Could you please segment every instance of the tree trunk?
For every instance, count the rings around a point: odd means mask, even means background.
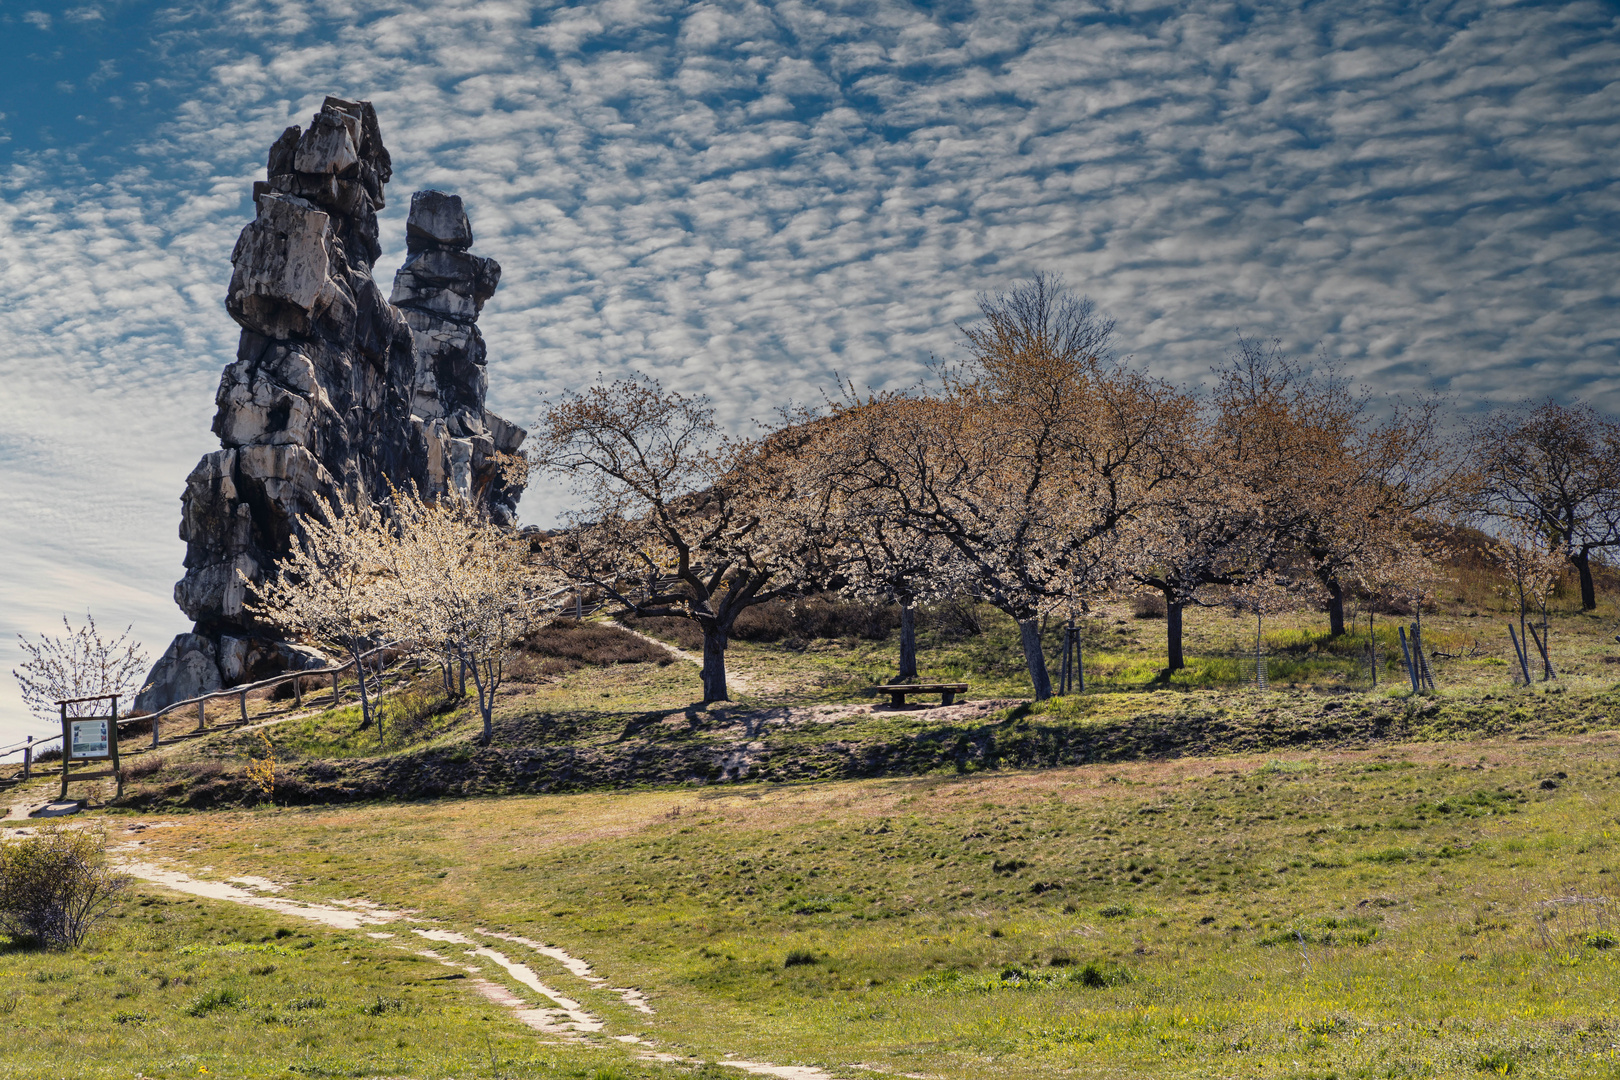
[[[1578,569],[1580,585],[1582,609],[1586,611],[1595,610],[1596,606],[1595,585],[1591,569],[1589,552],[1583,549],[1570,557]]]
[[[728,642],[726,634],[719,629],[705,626],[704,631],[702,679],[703,685],[703,704],[730,700],[727,690],[724,652]]]
[[[1039,620],[1034,618],[1019,620],[1020,635],[1027,667],[1033,683],[1035,700],[1042,701],[1049,699],[1052,695],[1052,688],[1042,646]]]
[[[362,709],[362,722],[358,730],[366,730],[372,723],[372,715],[363,660],[363,651],[360,645],[351,643],[351,650],[357,674],[357,683]]]
[[[1183,604],[1178,602],[1170,602],[1167,596],[1166,613],[1167,641],[1167,672],[1174,672],[1186,668],[1182,644],[1183,612]]]
[[[1341,583],[1335,579],[1330,579],[1326,584],[1328,592],[1328,611],[1330,619],[1330,637],[1336,638],[1345,634],[1344,591]]]
[[[476,662],[471,665],[479,711],[483,726],[480,745],[488,746],[492,740],[492,711],[495,686],[492,679],[482,676]],[[467,662],[463,658],[461,666],[462,675],[464,680],[468,667]]]
[[[918,678],[915,629],[915,609],[910,603],[901,603],[899,674],[896,681]]]

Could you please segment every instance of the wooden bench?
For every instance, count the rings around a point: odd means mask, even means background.
[[[889,694],[892,708],[905,706],[907,694],[941,694],[941,705],[954,704],[956,694],[968,691],[968,683],[943,683],[919,684],[886,684],[873,688],[877,692]]]

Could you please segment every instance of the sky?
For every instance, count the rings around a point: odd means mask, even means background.
[[[1442,391],[1463,416],[1533,398],[1581,399],[1620,413],[1616,315],[1620,257],[1620,8],[1604,2],[1093,3],[1071,0],[737,2],[478,0],[107,0],[80,4],[0,1],[0,662],[0,743],[55,726],[29,717],[8,673],[22,658],[15,642],[92,611],[103,629],[127,626],[154,659],[187,624],[170,597],[182,569],[178,500],[187,472],[212,449],[213,393],[239,333],[222,306],[232,252],[269,145],[287,124],[306,124],[327,93],[373,101],[395,165],[376,276],[386,288],[402,256],[410,192],[432,187],[464,196],[481,253],[502,263],[502,284],[480,319],[490,350],[490,408],[526,425],[544,395],[637,370],[710,398],[733,430],[837,389],[912,385],[934,355],[950,359],[979,293],[1003,290],[1038,270],[1056,273],[1118,320],[1118,351],[1163,377],[1197,384],[1243,334],[1279,338],[1290,352],[1333,356],[1374,392]],[[537,484],[521,504],[525,522],[550,525],[564,505],[557,489]]]

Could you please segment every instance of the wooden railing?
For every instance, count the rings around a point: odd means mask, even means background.
[[[247,695],[251,692],[272,688],[290,682],[294,683],[296,707],[303,707],[302,679],[331,676],[333,689],[333,707],[340,703],[339,674],[356,667],[353,658],[345,663],[323,668],[284,673],[258,682],[230,687],[173,703],[153,713],[119,718],[119,726],[151,722],[151,749],[159,745],[159,721],[170,713],[196,706],[198,723],[195,733],[207,731],[206,704],[211,701],[234,697],[238,698],[243,724],[248,723]],[[599,601],[585,602],[583,595],[576,587],[568,587],[523,601],[525,605],[543,603],[561,596],[566,597],[557,607],[557,613],[582,617],[607,606]],[[22,741],[0,747],[0,760],[20,753],[23,757],[22,771],[10,780],[30,779],[35,755],[41,748],[62,739],[60,733],[37,739],[31,736]],[[362,653],[362,661],[381,653],[396,649],[405,643],[396,641]]]
[[[276,687],[289,682],[294,683],[296,707],[303,707],[302,679],[331,676],[333,691],[333,707],[340,703],[339,676],[357,665],[353,659],[342,664],[285,673],[264,680],[223,689],[173,703],[152,713],[118,718],[118,727],[151,722],[151,748],[159,746],[160,720],[167,715],[195,706],[198,720],[195,732],[207,731],[206,706],[208,702],[235,697],[239,700],[243,724],[248,722],[247,697],[249,693]],[[37,739],[29,737],[23,741],[0,747],[0,760],[18,753],[23,754],[23,768],[21,774],[11,779],[27,779],[31,777],[34,756],[40,749],[60,740],[62,736],[57,734]],[[360,656],[362,662],[381,653],[399,649],[401,642],[392,642],[367,651]]]

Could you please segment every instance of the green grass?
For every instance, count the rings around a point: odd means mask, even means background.
[[[1581,736],[1389,745],[1372,750],[1115,764],[1025,773],[441,802],[416,806],[197,815],[152,842],[226,871],[270,874],[311,897],[358,894],[448,920],[545,938],[591,960],[614,984],[645,988],[659,1012],[628,1029],[711,1059],[732,1051],[762,1060],[817,1062],[844,1076],[857,1061],[882,1071],[943,1076],[1478,1076],[1481,1061],[1521,1076],[1612,1076],[1620,961],[1609,898],[1620,866],[1620,737],[1602,731]]]
[[[334,931],[236,905],[177,897],[141,887],[118,902],[84,949],[64,954],[9,947],[0,936],[0,1025],[6,1030],[0,1077],[293,1077],[401,1076],[420,1077],[592,1077],[599,1069],[620,1069],[623,1076],[691,1075],[634,1062],[614,1046],[586,1048],[544,1044],[511,1022],[505,1011],[486,1003],[440,965],[363,933]]]

